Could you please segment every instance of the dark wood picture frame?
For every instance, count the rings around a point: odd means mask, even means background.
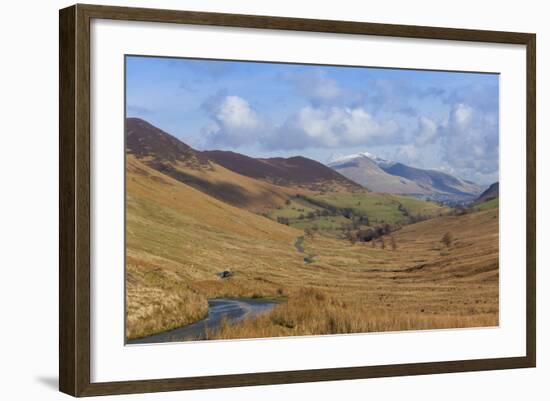
[[[59,329],[59,391],[75,396],[85,396],[182,390],[367,378],[534,367],[536,363],[536,261],[536,167],[535,163],[536,79],[536,34],[365,23],[355,22],[164,10],[87,5],[79,4],[60,10],[59,21],[60,68],[59,75],[60,102],[59,106],[60,152],[59,178],[60,182],[59,221],[60,226],[59,249],[60,256]],[[527,160],[526,295],[526,356],[518,357],[324,369],[130,381],[91,383],[90,376],[90,115],[90,22],[93,18],[119,20],[191,24],[202,25],[335,33],[514,44],[526,45],[527,97]]]

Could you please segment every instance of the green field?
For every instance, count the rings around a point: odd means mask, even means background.
[[[366,192],[364,193],[333,193],[315,196],[315,198],[337,207],[344,208],[351,208],[356,215],[366,215],[372,224],[385,223],[393,224],[406,222],[409,216],[417,216],[419,215],[431,217],[446,213],[449,209],[438,205],[434,203],[409,197],[378,193]]]
[[[365,191],[352,193],[330,193],[307,196],[296,196],[278,208],[268,212],[267,217],[298,229],[312,228],[325,231],[341,230],[352,222],[352,218],[365,218],[369,220],[360,222],[360,226],[373,226],[381,224],[400,224],[410,222],[411,218],[422,217],[432,217],[442,215],[448,212],[448,208],[440,206],[434,203],[413,198]]]
[[[303,199],[295,198],[290,200],[283,206],[281,208],[275,209],[268,213],[268,217],[275,220],[279,217],[287,218],[292,219],[299,219],[301,216],[306,217],[308,213],[317,211],[322,209],[315,206]]]
[[[342,227],[342,225],[349,224],[349,220],[343,216],[322,216],[314,219],[308,220],[308,219],[293,221],[290,225],[295,228],[302,229],[310,228],[315,227],[320,230],[340,230]]]
[[[477,210],[487,210],[497,208],[499,207],[499,198],[494,198],[489,200],[475,206],[474,209]]]

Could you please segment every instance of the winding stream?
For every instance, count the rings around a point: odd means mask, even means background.
[[[298,236],[294,244],[295,247],[298,252],[307,255],[303,258],[305,264],[309,264],[313,262],[314,261],[313,256],[314,258],[314,255],[308,254],[305,253],[305,250],[303,246],[303,242],[305,241],[305,236]]]
[[[140,344],[170,342],[197,340],[205,339],[207,330],[216,330],[224,319],[229,323],[233,324],[243,320],[251,318],[272,309],[278,302],[269,300],[259,299],[242,299],[217,298],[208,300],[208,314],[206,318],[191,324],[164,332],[137,339],[130,340],[125,344]]]

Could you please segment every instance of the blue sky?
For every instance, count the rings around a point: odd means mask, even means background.
[[[139,117],[174,135],[194,148],[232,150],[257,157],[302,155],[325,163],[338,156],[367,151],[382,157],[419,167],[439,169],[482,184],[488,184],[498,180],[499,111],[498,106],[499,91],[498,74],[487,74],[352,67],[186,59],[128,56],[126,62],[126,111],[128,117]]]

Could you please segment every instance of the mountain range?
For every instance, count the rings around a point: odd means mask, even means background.
[[[337,158],[329,163],[329,167],[374,192],[383,192],[417,197],[452,203],[468,202],[477,198],[484,188],[470,181],[464,180],[442,171],[412,167],[398,162],[389,161],[375,156],[367,152]]]
[[[375,192],[404,195],[450,203],[469,202],[479,197],[484,188],[474,183],[437,170],[422,169],[383,159],[367,152],[341,157],[325,165],[319,162],[302,156],[265,158],[256,158],[235,152],[219,150],[199,151],[166,132],[139,118],[127,118],[126,123],[126,153],[158,171],[227,203],[259,212],[281,205],[291,196],[301,193],[316,192],[349,192],[369,190]]]
[[[127,118],[125,127],[127,163],[131,169],[138,170],[142,164],[224,202],[256,212],[264,212],[283,205],[290,197],[299,194],[307,194],[313,191],[340,191],[347,192],[364,190],[360,185],[321,163],[301,156],[286,158],[254,158],[238,153],[226,151],[198,151],[164,131],[139,118]]]

